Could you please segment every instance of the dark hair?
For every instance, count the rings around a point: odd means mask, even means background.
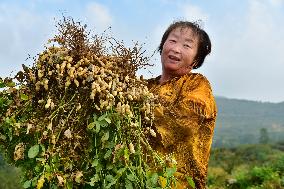
[[[197,64],[192,68],[195,69],[196,69],[202,66],[203,63],[205,58],[211,51],[211,43],[210,39],[208,35],[200,26],[197,22],[181,21],[176,21],[169,26],[165,32],[162,37],[161,42],[158,48],[158,52],[159,51],[161,55],[161,53],[163,49],[163,46],[169,35],[174,29],[179,28],[191,28],[193,32],[197,35],[198,39],[198,49],[197,54],[195,60]]]

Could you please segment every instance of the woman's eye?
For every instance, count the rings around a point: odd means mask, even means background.
[[[191,48],[191,46],[187,44],[184,44],[184,47],[187,48]]]
[[[177,41],[173,39],[170,39],[169,42],[174,43]]]

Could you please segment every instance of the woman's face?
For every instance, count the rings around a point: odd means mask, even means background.
[[[163,46],[163,49],[161,55],[161,59],[163,70],[163,74],[167,74],[177,76],[181,76],[190,72],[194,63],[195,58],[197,54],[198,46],[198,36],[193,33],[191,28],[183,28],[179,27],[179,28],[174,29],[169,35]]]

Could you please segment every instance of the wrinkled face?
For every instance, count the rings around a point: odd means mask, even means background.
[[[177,76],[181,76],[190,72],[194,63],[195,58],[197,54],[198,46],[198,38],[196,34],[195,36],[191,28],[177,28],[172,31],[171,32],[168,37],[163,46],[163,49],[161,55],[161,59],[163,70],[163,74],[165,74]]]

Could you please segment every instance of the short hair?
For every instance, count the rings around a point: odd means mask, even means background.
[[[202,66],[203,63],[205,58],[211,51],[211,43],[210,39],[208,35],[200,26],[201,25],[196,22],[182,21],[175,21],[168,27],[162,37],[158,50],[160,53],[161,55],[163,48],[163,46],[169,35],[174,29],[179,28],[191,28],[195,35],[196,34],[198,38],[198,49],[197,54],[195,59],[196,63],[196,65],[192,68],[195,69],[196,69]]]

